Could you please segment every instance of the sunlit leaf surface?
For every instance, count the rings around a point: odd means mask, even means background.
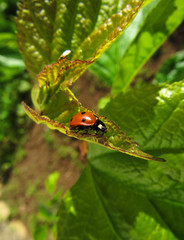
[[[124,94],[120,94],[115,98],[110,101],[102,112],[102,114],[106,114],[110,119],[114,121],[131,137],[139,143],[142,149],[155,153],[166,153],[183,152],[184,148],[183,136],[184,134],[184,81],[180,81],[169,85],[156,86],[151,88],[149,87],[144,87],[140,89],[134,89]]]
[[[61,203],[59,214],[60,216],[58,224],[58,240],[65,238],[88,239],[104,239],[103,236],[108,240],[115,239],[141,239],[155,239],[171,240],[182,239],[184,232],[183,226],[184,206],[184,181],[183,174],[184,158],[183,154],[168,154],[164,156],[168,161],[166,164],[149,161],[143,161],[127,155],[114,152],[96,145],[90,143],[89,154],[89,163],[76,185],[68,191]]]
[[[182,22],[184,18],[183,14],[184,10],[183,0],[168,0],[167,2],[164,0],[153,0],[147,5],[142,8],[141,9],[134,19],[131,25],[124,31],[122,35],[102,56],[96,63],[92,65],[90,69],[108,84],[112,86],[112,93],[116,94],[125,90],[130,84],[133,79],[140,69],[145,63],[163,43],[168,37]]]
[[[93,1],[88,0],[76,1],[53,0],[45,1],[31,1],[25,0],[20,3],[17,20],[18,42],[28,70],[34,78],[42,69],[46,65],[57,61],[61,54],[67,49],[71,50],[70,59],[76,60],[77,59],[86,60],[90,58],[97,59],[125,29],[129,25],[139,9],[144,0],[110,1],[103,0],[101,1],[97,0]]]

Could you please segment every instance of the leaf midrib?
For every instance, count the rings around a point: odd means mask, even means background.
[[[113,232],[117,238],[118,240],[122,240],[121,236],[119,236],[116,230],[112,221],[111,220],[110,215],[109,217],[108,212],[102,199],[104,198],[101,195],[99,189],[98,191],[98,186],[95,182],[95,177],[93,176],[93,172],[91,167],[89,164],[89,167],[91,175],[91,180],[93,184],[95,192],[96,192],[96,196],[98,197],[99,201],[101,204],[101,206],[103,210],[105,216],[106,216],[110,226],[111,226]]]

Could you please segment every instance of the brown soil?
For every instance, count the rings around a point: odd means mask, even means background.
[[[46,126],[33,124],[28,133],[26,142],[25,147],[27,153],[25,157],[16,167],[7,186],[6,187],[4,193],[4,198],[12,196],[8,199],[7,199],[10,205],[14,208],[19,208],[17,216],[26,215],[36,210],[38,202],[36,201],[40,198],[42,199],[46,194],[44,185],[47,178],[50,173],[57,171],[60,173],[60,177],[59,182],[64,192],[72,186],[77,180],[81,173],[81,169],[73,163],[70,155],[68,155],[64,158],[60,157],[57,152],[46,141],[44,136],[46,131]],[[62,142],[66,136],[60,135],[60,140],[58,139],[58,142]],[[58,138],[58,134],[54,132],[55,139]]]
[[[105,96],[110,92],[110,88],[104,85],[104,83],[91,73],[88,71],[86,71],[77,81],[72,87],[72,90],[77,97],[79,101],[83,104],[83,106],[95,111],[99,110],[98,109],[97,105],[99,99]]]

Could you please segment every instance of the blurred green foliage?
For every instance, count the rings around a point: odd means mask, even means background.
[[[55,236],[56,234],[56,223],[58,218],[56,214],[58,209],[61,197],[62,192],[61,188],[58,192],[57,190],[57,186],[59,178],[59,173],[60,172],[56,171],[49,175],[45,182],[45,188],[50,197],[48,201],[40,202],[38,209],[36,213],[33,217],[33,224],[34,240],[43,240],[48,239],[49,236]]]
[[[156,73],[155,79],[153,83],[156,85],[157,84],[168,83],[172,83],[178,81],[182,81],[180,80],[184,79],[184,50],[180,51],[179,51],[164,62],[157,74]]]
[[[149,2],[151,3],[142,7],[131,24],[116,41],[90,68],[90,70],[101,78],[105,82],[112,87],[111,93],[115,95],[123,91],[127,88],[128,90],[130,84],[143,66],[156,51],[176,28],[181,24],[183,20],[183,16],[184,8],[183,1],[179,0],[167,0],[169,1],[161,0],[153,0]]]
[[[0,3],[0,97],[0,123],[0,142],[1,146],[0,151],[0,180],[7,181],[11,169],[17,157],[23,154],[15,154],[16,150],[19,149],[19,145],[21,141],[21,137],[25,131],[25,115],[21,105],[21,100],[26,98],[29,101],[27,94],[30,89],[31,85],[30,86],[28,75],[25,71],[24,63],[18,49],[15,32],[15,22],[14,20],[16,12],[16,8],[17,0],[13,0],[9,1],[1,0]]]

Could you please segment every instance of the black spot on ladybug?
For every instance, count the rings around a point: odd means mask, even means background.
[[[70,121],[74,120],[73,119],[73,117],[72,117]]]
[[[85,114],[87,112],[81,112],[81,114]]]
[[[86,120],[85,116],[82,120],[82,122],[85,122]]]

